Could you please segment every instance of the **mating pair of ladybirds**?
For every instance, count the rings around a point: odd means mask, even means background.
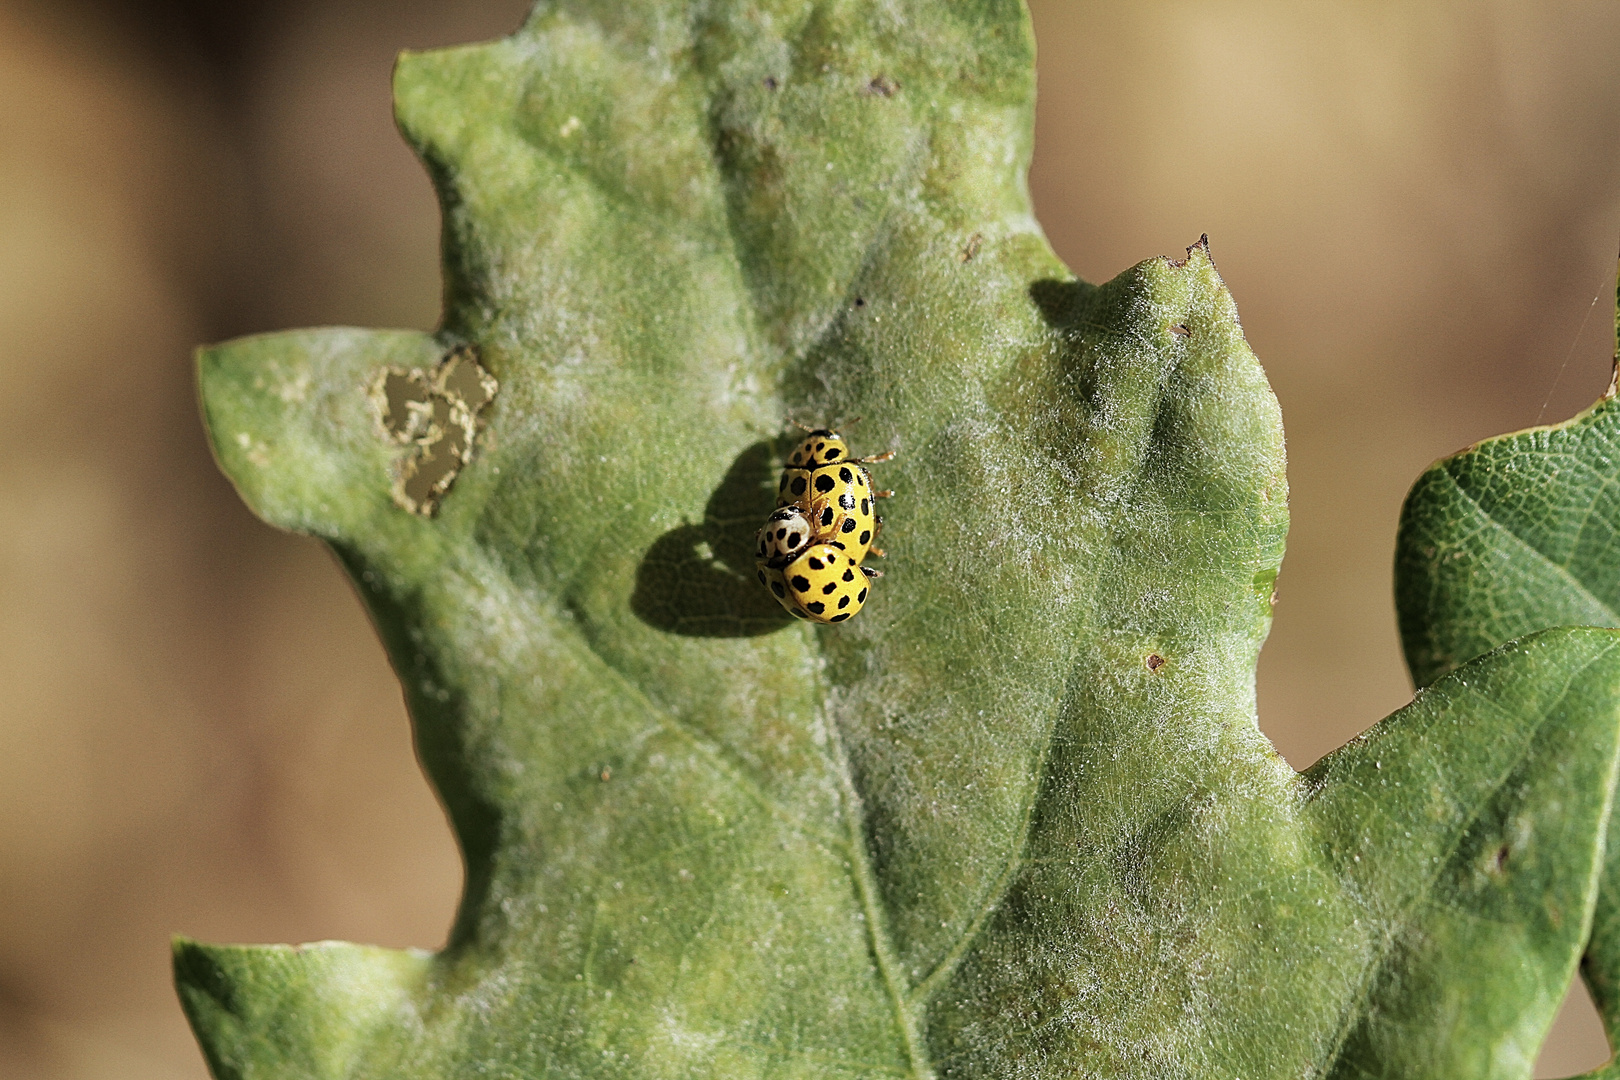
[[[756,562],[759,579],[787,611],[799,618],[826,624],[844,622],[857,613],[867,600],[871,581],[882,573],[861,565],[868,554],[881,556],[885,553],[872,545],[883,523],[874,508],[876,499],[892,496],[892,491],[876,491],[865,465],[892,459],[894,451],[853,459],[845,441],[834,429],[803,429],[808,433],[790,455],[779,484],[777,506],[757,535]]]

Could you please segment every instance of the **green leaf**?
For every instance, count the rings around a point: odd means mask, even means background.
[[[266,521],[326,538],[350,571],[403,681],[423,765],[442,797],[467,862],[466,890],[445,950],[431,957],[352,947],[176,947],[180,994],[217,1076],[907,1077],[1416,1075],[1430,1066],[1498,1077],[1525,1073],[1585,935],[1615,766],[1620,653],[1609,631],[1555,631],[1484,658],[1436,686],[1370,738],[1298,777],[1257,730],[1253,683],[1287,524],[1280,415],[1205,246],[1140,264],[1101,288],[1074,281],[1047,249],[1027,205],[1033,38],[1019,4],[547,4],[509,41],[402,58],[395,80],[401,128],[429,166],[445,207],[446,319],[438,335],[334,329],[247,338],[200,354],[203,406],[221,465]],[[821,422],[859,414],[857,451],[893,450],[885,575],[857,619],[833,628],[792,623],[753,578],[751,535],[772,505],[787,416]],[[1448,987],[1443,1010],[1411,1006],[1423,979]],[[1482,944],[1469,921],[1502,928]]]
[[[1612,387],[1594,406],[1567,422],[1490,439],[1431,466],[1416,483],[1403,510],[1396,555],[1397,610],[1408,664],[1419,687],[1508,639],[1558,625],[1620,626],[1620,444],[1620,403]],[[1583,972],[1614,1046],[1620,1037],[1620,845],[1612,844]],[[1620,282],[1617,278],[1616,357],[1620,366]],[[1592,1075],[1620,1076],[1620,1062]]]
[[[1419,686],[1511,638],[1554,625],[1620,626],[1620,450],[1620,403],[1612,389],[1591,408],[1568,421],[1487,440],[1433,465],[1418,479],[1403,509],[1396,558],[1397,609],[1408,663]],[[1620,295],[1617,291],[1617,336],[1620,340]]]
[[[1558,1010],[1589,930],[1617,766],[1615,634],[1600,631],[1554,630],[1520,640],[1439,680],[1404,710],[1319,763],[1304,775],[1316,792],[1310,808],[1336,868],[1364,904],[1352,926],[1379,958],[1377,975],[1361,989],[1354,1024],[1342,1046],[1333,1076],[1528,1077],[1544,1035]]]
[[[209,947],[178,937],[174,945],[176,978],[185,1011],[196,1029],[210,1033],[203,1046],[212,1072],[222,1079],[255,1075],[266,1061],[286,1076],[347,1076],[360,1066],[361,1054],[382,1049],[370,1041],[374,1031],[409,1014],[408,994],[420,992],[432,965],[428,954],[329,942],[299,947]]]

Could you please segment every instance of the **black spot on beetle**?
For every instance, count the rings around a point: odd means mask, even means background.
[[[806,488],[806,478],[801,476],[793,478],[791,489],[793,495],[798,496],[803,494]]]
[[[860,510],[863,517],[870,513],[870,503],[869,499],[863,497],[860,501]]]
[[[803,538],[802,534],[795,533],[788,537],[787,545],[790,549],[795,548],[803,542]]]
[[[855,518],[845,518],[841,531],[845,533],[853,532],[857,525]]]
[[[826,526],[831,525],[835,515],[831,505],[824,508],[821,517],[821,525]]]
[[[798,618],[803,619],[808,617],[804,613],[796,608],[791,609],[793,615]]]
[[[842,576],[842,580],[845,582],[852,582],[854,579],[854,573],[853,569],[847,569]],[[763,575],[761,572],[761,578],[763,581]]]
[[[802,576],[796,576],[791,580],[791,584],[795,591],[802,592],[808,591],[810,584],[808,580]]]
[[[840,506],[846,510],[853,510],[855,506],[855,498],[853,494],[847,491],[840,495],[839,500]]]
[[[853,475],[847,467],[842,467],[839,472],[839,479],[845,483],[849,483],[853,481]]]
[[[863,544],[869,544],[871,539],[871,534],[870,530],[863,530],[858,541]]]
[[[824,474],[817,477],[815,486],[817,491],[824,493],[832,490],[835,485],[835,481],[831,475]]]
[[[815,451],[820,452],[824,447],[826,443],[818,442],[815,447]]]
[[[788,476],[784,473],[779,485],[779,491],[786,489],[789,482]]]
[[[823,587],[822,591],[824,595],[828,595],[835,591],[837,587],[837,582],[830,582]]]
[[[771,584],[771,588],[774,594],[780,599],[785,597],[785,591],[780,581],[773,581]]]
[[[840,610],[848,606],[850,598],[847,594],[842,596],[841,596],[837,605]]]
[[[863,603],[868,593],[868,588],[863,587],[857,595],[857,601]]]
[[[812,556],[807,561],[810,568],[818,571],[824,568],[824,564],[820,559]]]
[[[829,621],[833,623],[842,622],[850,617],[850,613],[845,612],[832,617]]]
[[[825,605],[820,601],[816,601],[806,605],[807,610],[814,614],[819,615],[825,613]]]
[[[757,571],[757,577],[761,584],[766,584],[766,578],[764,573],[762,569]]]

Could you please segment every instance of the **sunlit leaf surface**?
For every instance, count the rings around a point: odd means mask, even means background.
[[[1609,631],[1553,631],[1492,654],[1443,680],[1371,735],[1296,776],[1256,728],[1253,680],[1287,525],[1279,412],[1205,246],[1140,264],[1101,288],[1075,281],[1045,246],[1024,192],[1033,96],[1032,34],[1019,4],[544,3],[512,40],[403,58],[395,85],[402,129],[428,164],[445,206],[446,320],[439,334],[320,329],[246,339],[203,352],[204,409],[222,465],[265,520],[326,538],[351,572],[402,677],[422,757],[466,853],[467,891],[445,950],[433,956],[330,943],[301,949],[177,944],[179,992],[219,1077],[1074,1077],[1524,1076],[1585,939],[1615,764],[1620,654]],[[754,579],[751,535],[771,507],[791,417],[816,422],[861,416],[847,431],[859,454],[889,449],[885,575],[857,619],[830,629],[793,623]],[[437,446],[453,452],[454,475],[420,498],[408,487]],[[452,393],[446,357],[478,364]]]

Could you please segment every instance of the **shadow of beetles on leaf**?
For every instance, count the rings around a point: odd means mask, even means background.
[[[757,580],[753,554],[756,532],[774,508],[777,470],[771,444],[761,441],[746,448],[735,459],[708,500],[702,523],[680,526],[665,533],[649,547],[638,568],[631,606],[637,617],[655,629],[693,637],[749,637],[770,633],[794,622]]]

